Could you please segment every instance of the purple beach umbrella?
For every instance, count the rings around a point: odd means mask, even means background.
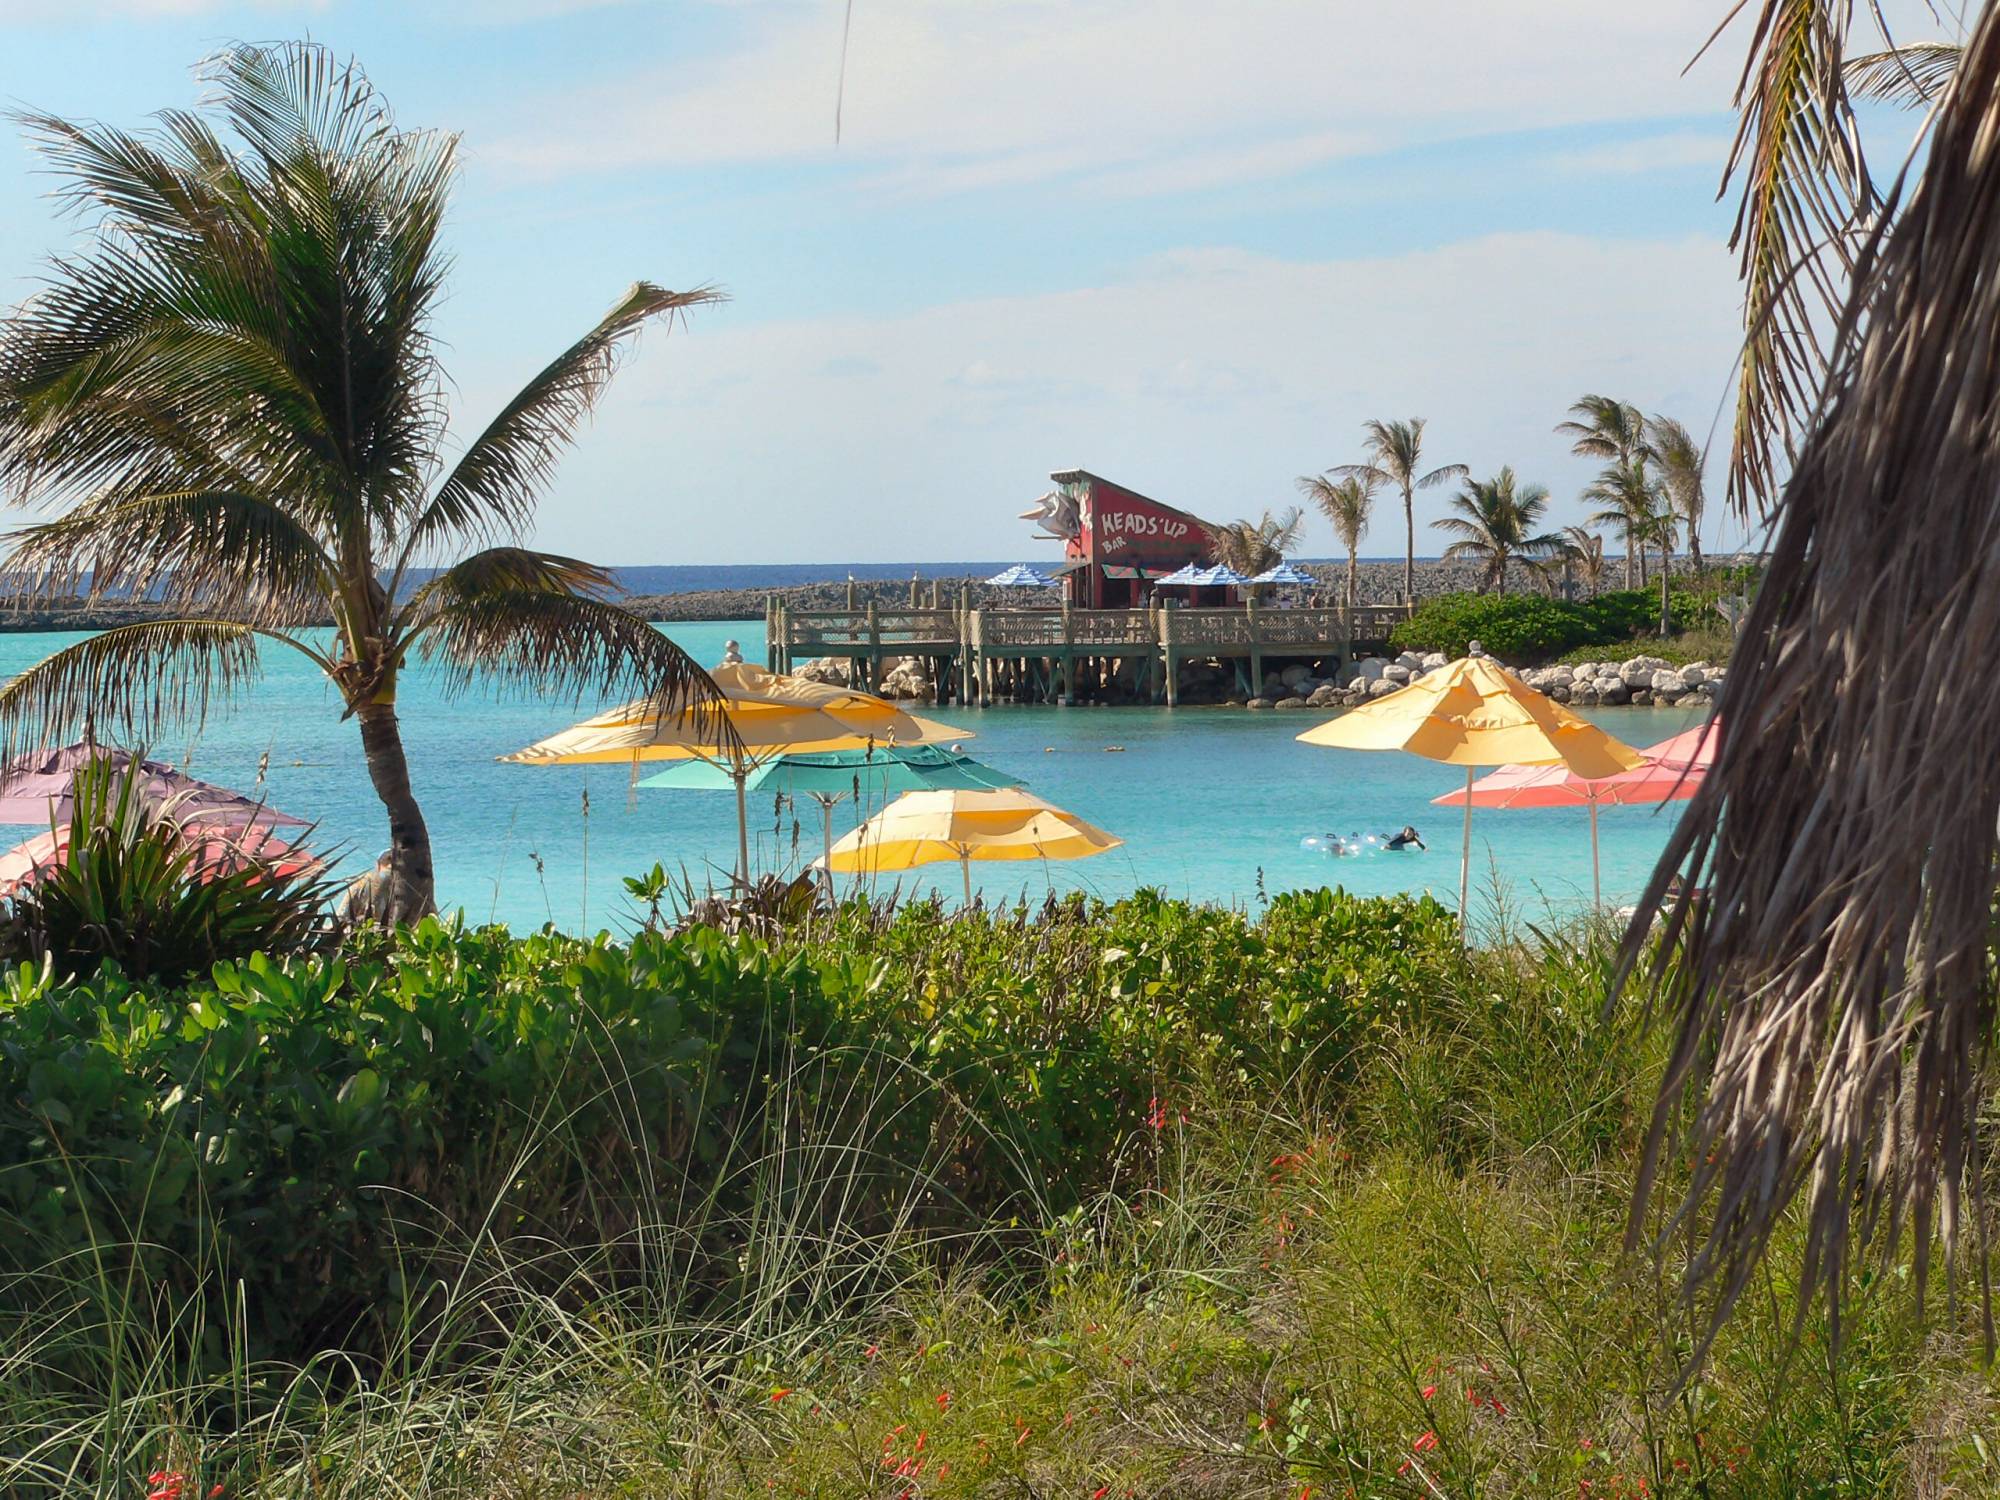
[[[43,829],[68,819],[75,777],[92,761],[106,761],[123,774],[135,759],[130,751],[84,741],[51,750],[42,750],[23,755],[0,769],[0,824],[33,825]],[[270,808],[258,799],[204,782],[161,762],[140,759],[138,794],[154,812],[166,812],[179,822],[218,825],[305,826],[305,820]]]

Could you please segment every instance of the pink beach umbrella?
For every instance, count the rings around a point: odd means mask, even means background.
[[[201,781],[163,762],[135,759],[131,751],[85,741],[22,755],[0,768],[0,824],[25,824],[43,827],[68,821],[72,791],[77,774],[93,762],[107,762],[120,776],[131,770],[137,777],[136,792],[149,808],[182,822],[234,826],[250,824],[304,826],[304,820],[269,807],[261,800]]]
[[[315,874],[324,868],[324,861],[296,848],[261,824],[240,826],[193,824],[180,827],[181,841],[195,846],[193,877],[202,883],[256,864],[276,878]],[[0,898],[9,897],[44,871],[61,864],[67,856],[71,829],[66,825],[35,836],[0,855]]]
[[[1506,765],[1469,785],[1432,799],[1433,805],[1529,808],[1586,805],[1590,811],[1594,903],[1601,905],[1597,811],[1602,805],[1655,805],[1692,798],[1711,763],[1719,735],[1720,719],[1714,718],[1641,751],[1645,765],[1603,778],[1580,778],[1562,764],[1543,766]]]

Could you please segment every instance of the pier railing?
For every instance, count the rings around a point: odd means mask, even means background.
[[[768,621],[769,644],[787,660],[819,655],[927,654],[947,655],[964,652],[995,655],[1128,654],[1135,650],[1171,650],[1179,656],[1204,654],[1320,654],[1385,643],[1396,624],[1409,617],[1406,605],[1289,608],[1247,605],[1222,608],[1172,608],[1116,610],[931,608],[800,610],[774,606]]]

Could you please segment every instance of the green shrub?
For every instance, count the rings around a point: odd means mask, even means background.
[[[526,1290],[566,1295],[629,1281],[657,1261],[673,1265],[679,1294],[703,1306],[731,1296],[752,1252],[826,1256],[837,1241],[864,1243],[902,1224],[955,1234],[1014,1217],[1036,1223],[1113,1185],[1128,1147],[1146,1141],[1210,1079],[1323,1096],[1382,1017],[1414,1006],[1462,964],[1452,917],[1429,898],[1370,900],[1324,891],[1276,899],[1263,921],[1143,894],[1111,905],[1074,898],[1035,909],[947,914],[932,905],[885,912],[860,904],[778,937],[642,933],[627,944],[426,923],[388,939],[380,954],[218,964],[210,979],[175,989],[138,985],[113,968],[74,982],[45,967],[12,970],[0,1001],[0,1226],[0,1316],[25,1316],[36,1306],[38,1267],[100,1263],[107,1299],[137,1287],[179,1309],[226,1290],[250,1312],[250,1354],[302,1358],[328,1346],[388,1350],[469,1275],[482,1243],[533,1269]]]
[[[1478,640],[1487,652],[1507,662],[1526,665],[1551,657],[1595,639],[1595,627],[1579,605],[1538,595],[1451,594],[1424,601],[1391,633],[1391,646],[1398,650],[1437,651],[1454,658],[1465,655],[1469,641]]]

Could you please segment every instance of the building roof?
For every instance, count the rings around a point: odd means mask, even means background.
[[[1093,482],[1109,486],[1161,510],[1180,517],[1198,526],[1205,532],[1214,532],[1215,525],[1192,513],[1140,493],[1127,486],[1095,474],[1080,467],[1050,472],[1050,479],[1060,485]]]

